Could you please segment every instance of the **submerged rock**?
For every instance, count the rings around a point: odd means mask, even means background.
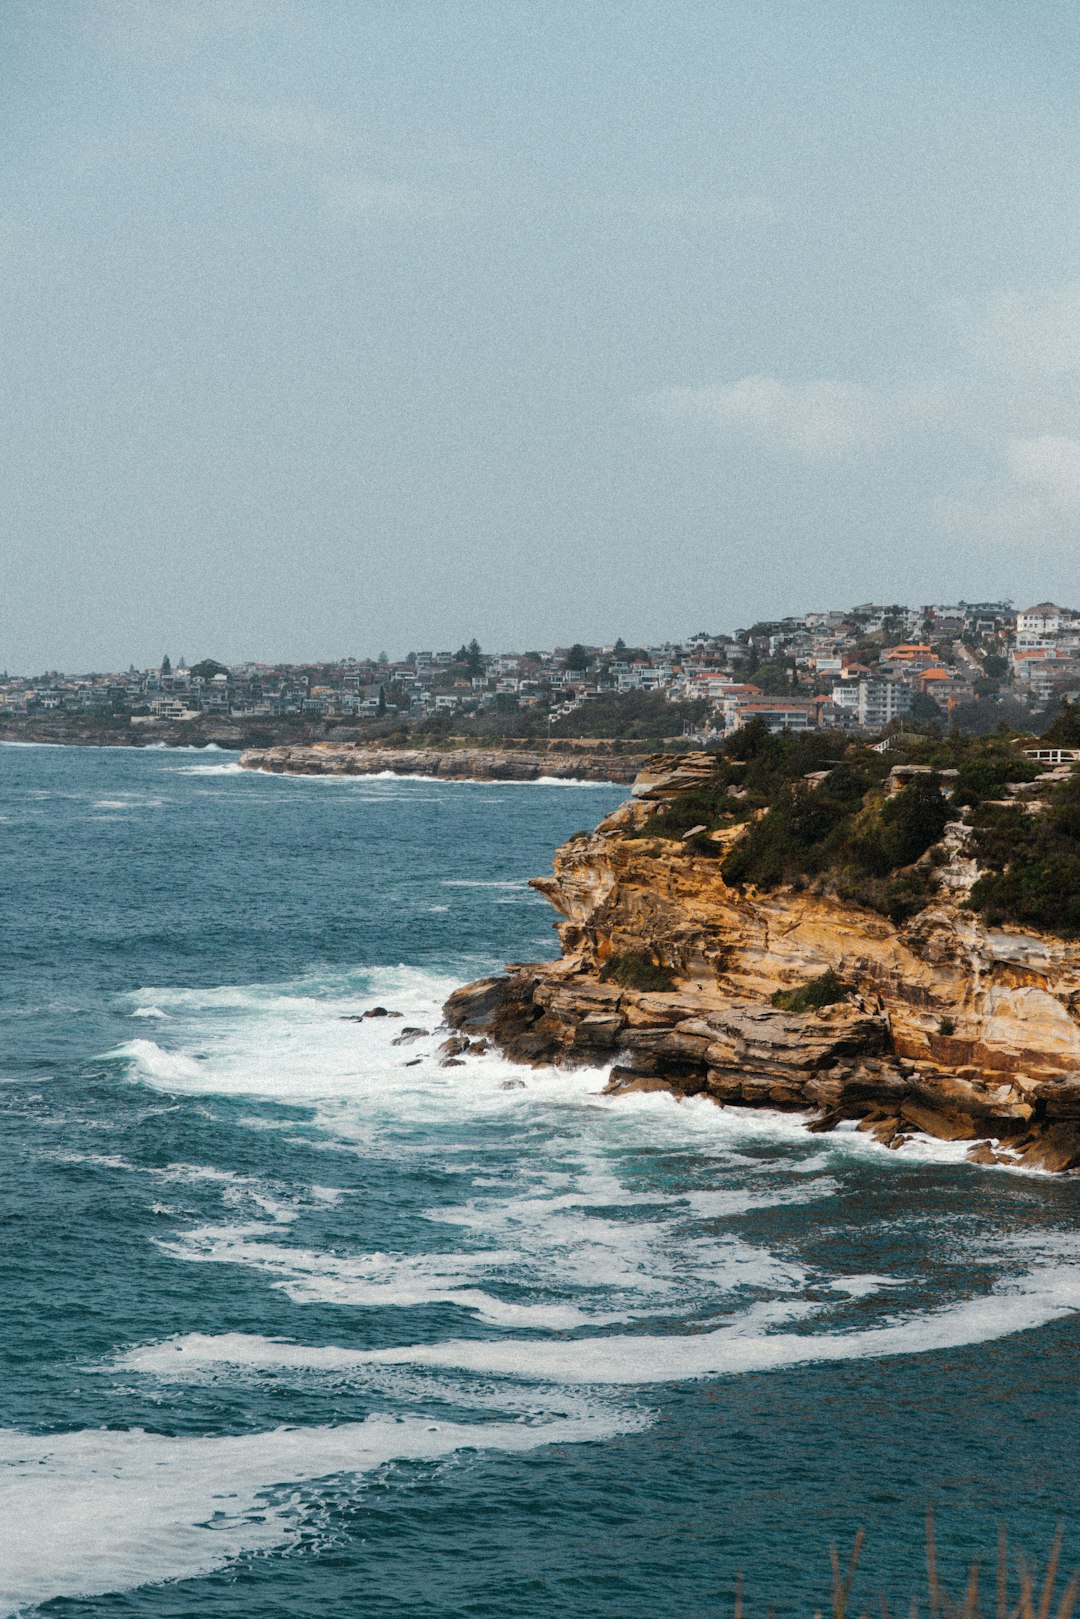
[[[430,1031],[418,1026],[407,1026],[390,1042],[393,1046],[397,1047],[409,1044],[420,1038],[427,1037]]]

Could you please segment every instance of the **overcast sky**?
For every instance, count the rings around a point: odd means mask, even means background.
[[[566,0],[5,0],[1,7],[0,450],[0,668],[89,670],[195,657],[297,659],[455,646],[475,634],[486,648],[665,638],[831,604],[1006,597],[1080,602],[1080,13],[1072,0]]]

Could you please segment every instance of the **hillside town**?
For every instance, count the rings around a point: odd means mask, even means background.
[[[332,663],[295,665],[162,659],[158,667],[119,673],[0,675],[0,719],[6,730],[50,717],[126,727],[135,741],[214,719],[226,722],[308,725],[380,736],[405,730],[437,737],[464,729],[495,735],[684,735],[706,743],[757,719],[776,731],[830,729],[875,734],[895,723],[988,733],[1004,724],[1022,729],[1080,692],[1080,611],[1045,601],[1017,611],[1010,601],[915,606],[867,604],[756,623],[733,634],[696,633],[677,643],[632,648],[623,642],[488,653],[474,640],[455,651],[415,651],[403,659],[347,657]]]

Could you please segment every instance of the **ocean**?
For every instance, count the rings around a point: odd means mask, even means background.
[[[0,1067],[3,1300],[0,1310],[0,1614],[39,1612],[60,1619],[450,1619],[705,1619],[731,1615],[740,1570],[749,1614],[810,1615],[828,1600],[829,1547],[868,1531],[854,1603],[905,1609],[920,1580],[924,1510],[933,1505],[945,1570],[957,1581],[974,1555],[991,1561],[998,1523],[1037,1558],[1064,1521],[1067,1563],[1080,1563],[1080,1180],[966,1165],[960,1148],[926,1142],[892,1154],[854,1131],[814,1137],[794,1118],[654,1095],[605,1099],[603,1073],[518,1070],[494,1052],[440,1067],[440,1005],[452,987],[507,962],[556,955],[551,908],[527,887],[558,843],[615,807],[626,790],[610,786],[269,777],[246,772],[226,753],[0,746]]]

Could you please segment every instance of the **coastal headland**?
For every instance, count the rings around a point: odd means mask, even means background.
[[[1063,815],[1061,794],[1074,791],[1069,767],[991,789],[998,798],[964,806],[965,767],[920,776],[929,767],[880,763],[877,779],[843,824],[849,862],[875,815],[887,829],[897,826],[904,797],[925,808],[935,794],[946,810],[925,835],[933,840],[885,889],[868,886],[860,903],[824,879],[736,881],[750,857],[768,845],[767,817],[784,813],[824,816],[841,764],[782,789],[771,810],[745,810],[748,787],[735,784],[716,755],[656,756],[636,780],[633,800],[556,851],[553,875],[531,883],[558,910],[562,956],[552,963],[519,965],[458,990],[445,1005],[446,1021],[469,1036],[485,1036],[520,1063],[611,1067],[609,1093],[662,1089],[727,1105],[803,1112],[809,1129],[858,1128],[895,1147],[917,1132],[946,1141],[970,1142],[970,1159],[1057,1170],[1080,1168],[1080,942],[1055,931],[986,918],[985,881],[1010,853],[986,853],[985,825],[1012,827],[1017,862],[1023,821],[1034,827]],[[708,794],[726,794],[739,818],[709,825]],[[1001,772],[1028,776],[1020,759]]]
[[[310,744],[244,750],[240,763],[245,768],[280,774],[363,776],[389,773],[452,780],[534,781],[543,779],[632,783],[645,762],[645,754],[620,751],[594,743],[584,746],[529,746],[416,748],[375,746],[351,743],[318,742]]]

